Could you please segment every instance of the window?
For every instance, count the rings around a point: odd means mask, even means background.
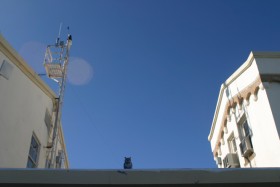
[[[51,163],[50,159],[47,159],[45,165],[46,168],[51,168]]]
[[[251,130],[248,124],[248,122],[244,115],[242,117],[238,125],[239,126],[239,130],[240,142],[241,142],[239,146],[241,151],[241,155],[244,157],[248,157],[247,158],[254,153],[253,146],[251,138]]]
[[[227,134],[228,132],[227,124],[225,122],[224,129],[224,133]]]
[[[36,168],[38,164],[38,160],[39,156],[40,145],[38,141],[35,137],[36,136],[32,135],[30,147],[29,152],[27,166],[27,168]]]
[[[220,166],[222,165],[222,161],[221,157],[216,157],[216,163],[219,167]]]
[[[13,69],[13,66],[6,61],[4,59],[2,63],[0,66],[0,75],[7,79],[8,80]]]
[[[250,135],[250,131],[247,120],[245,120],[245,121],[242,126],[243,126],[243,130],[245,137],[249,136]]]
[[[235,138],[233,132],[228,139],[229,152],[232,153],[236,153],[237,152],[237,148]]]
[[[242,140],[246,137],[250,135],[250,129],[246,118],[245,117],[241,117],[244,118],[240,120],[239,127],[240,139]]]
[[[219,145],[218,150],[218,156],[221,156],[221,154],[222,156],[221,145]]]
[[[221,135],[221,143],[223,146],[225,142],[224,141],[224,132],[222,132]]]
[[[56,156],[56,168],[64,168],[65,167],[64,164],[64,153],[61,149],[59,152],[58,150],[58,156]]]

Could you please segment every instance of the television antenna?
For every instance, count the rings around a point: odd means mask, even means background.
[[[55,168],[55,157],[58,138],[58,129],[60,124],[61,112],[64,96],[66,82],[67,74],[67,69],[69,61],[69,55],[70,49],[72,45],[72,35],[69,34],[69,27],[67,27],[68,33],[66,43],[60,39],[61,30],[62,26],[62,22],[60,25],[58,36],[54,45],[48,45],[45,54],[44,62],[44,66],[46,71],[46,75],[51,79],[53,80],[59,84],[59,92],[56,104],[56,109],[54,126],[53,131],[52,139],[51,143],[46,147],[52,150],[51,151],[50,150],[51,156],[48,165],[46,161],[46,167],[49,168]]]

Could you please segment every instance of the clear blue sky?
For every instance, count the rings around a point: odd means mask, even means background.
[[[60,23],[64,23],[61,36],[66,38],[66,27],[70,26],[70,31],[73,36],[73,45],[71,51],[71,61],[62,114],[65,139],[71,168],[88,169],[121,169],[125,156],[131,156],[135,169],[182,168],[216,168],[207,137],[209,133],[215,109],[220,86],[247,58],[251,51],[278,51],[280,47],[280,1],[276,0],[238,0],[113,0],[81,0],[66,1],[46,0],[0,0],[0,32],[10,43],[38,73],[44,73],[43,63],[44,53],[47,44],[53,44],[57,36]],[[57,91],[52,83],[43,78]]]

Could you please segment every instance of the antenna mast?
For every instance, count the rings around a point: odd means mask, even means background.
[[[55,114],[55,120],[53,130],[52,139],[51,143],[46,147],[52,150],[50,152],[52,157],[48,158],[47,157],[46,168],[56,168],[55,163],[55,157],[57,150],[58,135],[58,131],[60,124],[61,112],[64,96],[65,87],[67,75],[67,69],[69,61],[69,54],[72,43],[72,37],[69,33],[69,27],[67,27],[68,31],[68,34],[66,43],[63,42],[65,41],[60,41],[60,35],[62,26],[62,22],[60,25],[58,36],[54,45],[48,45],[46,50],[44,62],[44,66],[48,77],[53,80],[59,84],[59,91],[58,98],[56,98],[56,107],[53,107],[56,109]]]
[[[62,25],[62,23],[60,23],[60,26],[58,36],[56,41],[56,45],[58,45],[59,44],[60,36]],[[68,26],[68,28],[69,28],[69,27]]]

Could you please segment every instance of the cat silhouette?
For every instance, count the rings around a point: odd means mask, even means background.
[[[123,167],[125,168],[123,169],[132,169],[132,166],[131,157],[125,157],[124,163]]]

